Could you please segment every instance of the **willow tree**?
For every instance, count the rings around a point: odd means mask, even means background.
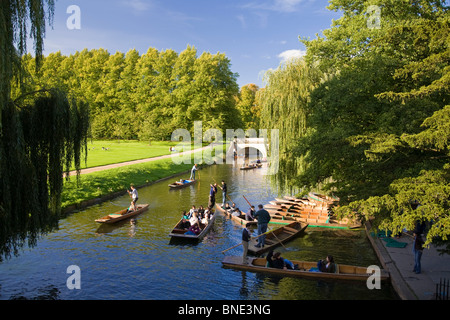
[[[293,152],[298,143],[298,139],[304,136],[306,132],[307,106],[310,99],[310,93],[320,82],[322,73],[317,69],[308,64],[302,59],[293,59],[283,63],[277,69],[268,71],[265,75],[266,87],[262,90],[258,91],[257,98],[261,107],[261,119],[260,128],[269,129],[279,129],[279,161],[279,173],[274,177],[280,182],[282,186],[289,186],[293,185],[294,178],[304,170],[304,164],[302,158],[292,157]]]
[[[56,228],[60,217],[61,192],[63,185],[63,173],[68,171],[73,161],[79,170],[82,146],[86,146],[89,113],[87,104],[69,99],[65,93],[57,89],[44,88],[31,92],[24,92],[28,85],[19,85],[23,92],[15,91],[16,97],[11,97],[11,82],[22,84],[27,83],[27,78],[20,65],[20,56],[26,52],[27,26],[30,26],[31,36],[34,40],[36,68],[39,68],[42,56],[46,19],[51,20],[54,8],[54,0],[1,0],[0,5],[0,116],[0,260],[17,253],[25,245],[34,246],[40,235]]]

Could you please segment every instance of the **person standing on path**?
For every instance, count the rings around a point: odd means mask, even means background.
[[[193,168],[191,169],[191,173],[190,180],[195,180],[195,173],[198,169],[197,168],[197,164],[194,164]]]
[[[413,249],[414,257],[414,263],[415,261],[413,272],[417,273],[415,274],[420,274],[421,272],[421,259],[423,251],[423,245],[424,243],[419,231],[415,230],[413,233],[414,239]]]
[[[251,239],[250,233],[246,226],[245,226],[242,233],[242,237],[243,253],[243,264],[247,264],[248,263],[247,256],[248,248],[250,239]]]
[[[261,235],[263,234],[267,231],[268,225],[271,219],[271,217],[268,211],[264,209],[262,204],[258,205],[259,210],[255,213],[254,217],[258,220],[258,225],[257,223],[258,229],[258,233],[259,239],[258,243],[255,247],[264,247],[265,243],[265,235]]]

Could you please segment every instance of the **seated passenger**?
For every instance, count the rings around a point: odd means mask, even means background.
[[[336,271],[336,266],[334,262],[334,258],[330,255],[329,254],[326,258],[326,260],[319,260],[317,266],[317,268],[320,270],[318,271],[329,273],[335,273]]]
[[[196,235],[200,234],[201,230],[197,222],[196,224],[192,225],[191,226],[188,231],[188,232],[184,233],[187,235]]]
[[[241,210],[240,212],[239,207],[238,209],[234,203],[233,203],[231,207],[228,211],[234,216],[240,216],[241,214]]]
[[[189,213],[192,218],[193,213],[196,212],[197,212],[197,210],[195,206],[196,205],[193,205],[189,212]]]
[[[189,220],[189,221],[191,225],[192,226],[197,223],[199,223],[198,215],[197,212],[194,212]]]
[[[273,268],[283,269],[285,268],[285,264],[284,261],[279,252],[275,252],[275,253],[271,250],[266,257],[267,262],[267,266]]]
[[[126,213],[133,212],[136,210],[136,206],[134,202],[135,201],[131,201],[130,207],[128,208]]]
[[[202,224],[206,225],[208,224],[210,219],[211,219],[211,214],[209,210],[207,208],[204,213],[204,216],[202,220],[201,219]]]
[[[205,210],[202,205],[200,205],[197,211],[198,213],[198,217],[199,219],[203,219],[205,214]]]

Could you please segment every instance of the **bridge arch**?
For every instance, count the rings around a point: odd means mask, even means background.
[[[243,155],[246,157],[253,158],[253,157],[266,158],[267,160],[268,153],[268,149],[266,144],[263,138],[249,138],[245,139],[236,139],[230,143],[230,146],[227,152],[227,159],[233,159],[235,154],[240,156]]]

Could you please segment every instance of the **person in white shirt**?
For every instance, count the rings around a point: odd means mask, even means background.
[[[197,212],[195,212],[191,215],[193,216],[189,219],[189,221],[191,225],[192,226],[197,223],[199,223],[198,217],[197,216]]]
[[[135,208],[137,208],[136,205],[138,198],[138,193],[137,189],[135,189],[134,185],[131,185],[131,191],[129,191],[127,190],[130,195],[132,199],[133,205],[134,203]]]
[[[195,164],[191,170],[191,173],[190,180],[195,180],[195,173],[198,169],[197,168],[197,164]]]

